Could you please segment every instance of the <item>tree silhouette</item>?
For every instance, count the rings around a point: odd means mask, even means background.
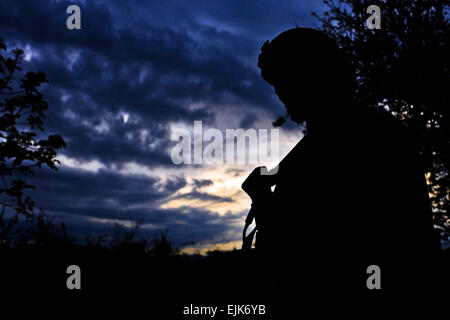
[[[30,196],[24,194],[25,190],[35,188],[25,180],[33,173],[33,169],[46,166],[57,171],[56,150],[67,146],[60,135],[51,135],[42,138],[44,112],[48,109],[48,105],[39,91],[41,85],[47,81],[45,74],[41,72],[26,72],[24,75],[20,66],[23,58],[23,51],[19,49],[12,50],[12,54],[8,54],[6,46],[0,38],[0,180],[0,204],[2,208],[0,219],[0,229],[3,231],[11,227],[11,223],[17,220],[18,214],[23,214],[29,219],[33,214],[34,203]],[[15,218],[8,223],[3,218],[8,207],[14,209]]]
[[[442,238],[448,238],[450,234],[449,205],[449,183],[448,166],[450,162],[449,155],[449,89],[449,31],[448,10],[450,1],[427,1],[423,0],[411,1],[341,1],[325,0],[326,10],[322,16],[312,13],[321,22],[321,30],[336,40],[341,48],[347,53],[355,73],[354,99],[361,104],[384,108],[393,116],[400,119],[417,139],[422,159],[425,166],[428,185],[433,208],[434,223],[442,229]],[[381,29],[369,30],[366,26],[366,21],[370,15],[366,11],[370,5],[378,5],[381,10]]]

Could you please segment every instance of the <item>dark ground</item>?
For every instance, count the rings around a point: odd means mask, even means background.
[[[63,307],[72,312],[82,312],[89,306],[89,314],[96,312],[104,314],[123,312],[131,314],[140,314],[149,319],[209,319],[211,315],[195,316],[182,315],[185,306],[217,306],[224,311],[216,315],[214,319],[277,319],[296,318],[312,311],[318,314],[334,314],[356,312],[358,306],[374,312],[381,312],[385,308],[395,306],[398,311],[415,309],[414,300],[424,302],[432,297],[435,310],[446,306],[438,301],[448,298],[450,288],[444,277],[444,270],[448,271],[449,251],[442,255],[435,268],[438,281],[428,288],[419,288],[414,292],[397,292],[389,290],[390,275],[382,275],[382,290],[368,290],[365,286],[367,275],[363,269],[356,278],[362,282],[354,287],[352,282],[336,289],[336,283],[331,283],[329,287],[303,273],[296,274],[291,281],[279,281],[271,279],[269,263],[239,251],[227,252],[212,252],[207,257],[193,256],[153,256],[127,250],[118,250],[81,246],[72,246],[68,248],[27,248],[2,254],[0,274],[1,289],[7,300],[3,298],[3,309],[17,313],[26,312],[49,314],[58,307]],[[228,305],[265,305],[265,314],[235,316],[227,313]],[[66,286],[66,268],[73,263],[81,267],[81,290],[68,290]],[[338,270],[332,265],[321,269],[332,274]],[[14,307],[6,301],[19,302],[21,307]],[[37,304],[39,309],[28,309]],[[314,288],[314,282],[319,286]]]

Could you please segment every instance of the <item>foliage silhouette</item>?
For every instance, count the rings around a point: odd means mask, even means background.
[[[0,56],[0,177],[1,181],[0,194],[0,204],[3,208],[2,216],[7,208],[13,208],[16,214],[22,214],[31,219],[33,213],[34,203],[31,197],[23,195],[26,189],[33,189],[34,187],[26,182],[26,177],[32,174],[34,169],[44,166],[57,170],[56,150],[63,148],[67,145],[60,135],[50,135],[43,139],[38,133],[44,130],[43,123],[48,105],[39,90],[42,85],[47,82],[45,74],[41,72],[28,72],[21,74],[21,64],[24,52],[20,49],[12,50],[12,56],[8,56],[6,46],[0,38],[0,51],[5,51]]]

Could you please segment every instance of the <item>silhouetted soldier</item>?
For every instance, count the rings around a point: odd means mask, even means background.
[[[305,28],[296,28],[284,32],[262,47],[258,62],[262,77],[273,86],[277,95],[286,108],[288,116],[296,123],[306,122],[307,134],[281,162],[276,176],[252,174],[242,187],[252,196],[258,230],[256,237],[256,251],[267,257],[268,273],[274,273],[282,285],[287,286],[296,278],[296,287],[311,294],[346,290],[353,292],[358,289],[366,291],[367,267],[375,264],[381,268],[382,290],[389,292],[410,288],[417,289],[426,282],[424,269],[433,250],[439,250],[439,242],[434,235],[431,212],[424,174],[416,150],[401,125],[380,111],[370,109],[352,102],[352,75],[350,65],[334,41],[319,31]],[[269,191],[272,184],[276,185],[274,192]]]

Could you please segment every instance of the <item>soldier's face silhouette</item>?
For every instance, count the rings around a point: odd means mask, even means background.
[[[273,82],[272,85],[274,88],[276,94],[285,107],[288,114],[292,121],[299,123],[310,120],[314,115],[319,107],[318,104],[322,99],[317,93],[317,85],[313,85],[304,81],[296,80],[293,79],[286,73],[282,79]]]

